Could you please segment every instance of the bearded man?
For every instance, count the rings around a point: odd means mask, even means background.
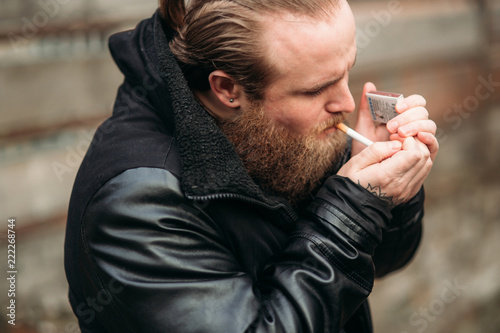
[[[117,34],[109,39],[112,56],[125,77],[117,97],[112,116],[99,127],[75,181],[69,209],[65,249],[65,267],[70,287],[69,298],[83,332],[372,332],[368,298],[376,278],[403,267],[414,255],[421,237],[424,195],[422,188],[438,150],[435,123],[429,120],[423,97],[414,95],[397,104],[398,115],[385,126],[372,123],[364,99],[366,91],[376,90],[372,83],[365,84],[355,129],[375,142],[369,148],[348,140],[335,126],[356,108],[348,86],[348,75],[356,60],[355,24],[346,0],[202,0],[194,1],[162,0],[159,11],[132,30]]]

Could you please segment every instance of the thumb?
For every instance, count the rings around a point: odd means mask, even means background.
[[[358,119],[356,125],[356,130],[362,131],[363,133],[365,129],[372,128],[374,127],[369,108],[367,99],[366,98],[366,93],[369,92],[376,91],[376,86],[371,82],[367,82],[364,86],[359,106]]]
[[[357,119],[354,129],[359,133],[363,135],[373,141],[383,141],[386,139],[378,140],[376,134],[376,127],[371,117],[367,99],[366,98],[366,92],[376,91],[376,86],[370,82],[365,82],[359,106]],[[353,142],[352,148],[352,152],[353,156],[357,154],[365,148],[359,143]]]
[[[379,163],[388,158],[392,156],[396,153],[402,149],[402,143],[399,141],[387,141],[383,142],[376,142],[363,150],[357,155],[356,154],[356,159],[358,159],[358,166],[360,170],[365,168],[371,165]]]

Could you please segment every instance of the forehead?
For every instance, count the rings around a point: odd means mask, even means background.
[[[263,38],[264,48],[266,52],[266,57],[271,64],[278,72],[281,79],[290,80],[300,79],[305,80],[313,80],[334,76],[342,73],[353,60],[356,54],[355,31],[355,25],[351,10],[345,2],[343,5],[333,10],[332,15],[328,17],[314,18],[307,16],[299,16],[283,13],[279,15],[271,16],[265,22],[265,32]]]

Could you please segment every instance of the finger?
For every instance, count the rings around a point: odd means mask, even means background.
[[[381,162],[382,169],[385,173],[385,177],[388,181],[395,182],[396,186],[402,186],[404,187],[407,186],[402,184],[408,184],[412,181],[416,174],[418,174],[421,168],[418,163],[421,163],[420,155],[421,156],[420,152],[415,150],[407,151],[401,150],[389,158]]]
[[[402,149],[402,143],[398,141],[387,141],[385,142],[377,142],[371,145],[362,151],[357,155],[358,159],[358,167],[360,170],[374,164],[379,163],[384,160],[392,156],[396,153]]]
[[[429,114],[428,110],[424,107],[414,107],[401,114],[400,114],[389,121],[386,126],[388,131],[391,133],[395,133],[400,127],[415,121],[422,120],[429,120]]]
[[[413,176],[412,180],[409,184],[415,189],[418,191],[431,171],[433,163],[432,163],[431,159],[428,159],[424,161],[415,166],[415,170],[417,170],[416,174]]]
[[[403,144],[402,149],[406,151],[415,150],[419,151],[419,147],[417,142],[415,138],[413,137],[407,137],[403,142]]]
[[[406,152],[406,157],[408,165],[411,165],[412,170],[408,172],[406,176],[410,176],[412,178],[407,180],[411,184],[411,179],[415,178],[416,180],[420,179],[417,176],[422,173],[427,174],[430,170],[429,166],[432,166],[432,162],[430,158],[430,152],[427,146],[417,138],[412,138],[405,140],[403,146],[408,149]],[[420,171],[425,170],[427,171]]]
[[[413,184],[424,178],[429,171],[429,166],[433,166],[428,153],[427,147],[424,146],[427,153],[423,153],[419,150],[421,143],[414,139],[412,140],[406,138],[404,146],[412,145],[418,149],[403,150],[399,151],[390,158],[383,161],[384,169],[386,170],[390,170],[390,176],[392,177],[397,176],[400,184]]]
[[[396,105],[396,111],[399,113],[403,113],[407,110],[413,108],[421,106],[421,107],[425,107],[426,105],[426,101],[424,97],[420,95],[411,95],[399,101]]]
[[[418,120],[399,127],[397,132],[400,136],[405,137],[416,136],[420,132],[426,132],[435,135],[437,128],[436,124],[431,120]]]
[[[371,91],[375,91],[376,90],[376,86],[371,82],[366,82],[364,85],[359,106],[358,120],[356,126],[356,130],[362,130],[358,127],[361,126],[364,128],[369,126],[373,126],[373,122],[370,115],[368,103],[366,97],[366,93]]]
[[[424,162],[430,158],[430,151],[427,145],[417,138],[415,138],[416,142],[417,142],[418,148],[422,155],[421,158]]]
[[[387,141],[388,135],[379,137],[377,135],[377,131],[376,127],[372,121],[366,97],[367,92],[376,90],[376,86],[370,82],[366,82],[364,85],[359,107],[357,120],[354,129],[359,133],[365,136],[369,139],[373,141]],[[354,156],[366,148],[363,145],[357,142],[353,142],[352,149],[352,155]]]
[[[416,195],[421,188],[423,184],[429,173],[429,169],[425,168],[421,168],[418,173],[414,175],[410,182],[407,186],[407,191],[405,195],[405,200],[404,198],[403,202],[407,202],[408,201]]]
[[[430,153],[430,157],[432,161],[434,161],[439,149],[439,143],[436,137],[433,135],[429,133],[425,132],[422,132],[418,133],[417,138],[422,142],[427,145],[428,148]]]
[[[408,137],[410,138],[405,138],[402,144],[402,150],[400,154],[396,154],[394,157],[398,159],[398,163],[402,166],[402,171],[406,172],[417,164],[422,160],[422,155],[419,144],[414,137]],[[393,142],[399,142],[398,140]]]
[[[361,100],[359,105],[360,109],[367,110],[369,110],[367,98],[366,100],[366,93],[374,91],[376,91],[376,86],[371,82],[366,82],[364,85],[362,93]]]
[[[389,140],[394,141],[400,141],[402,144],[406,138],[407,137],[402,137],[397,133],[393,134],[391,134],[389,138]]]

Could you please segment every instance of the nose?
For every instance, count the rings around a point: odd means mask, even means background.
[[[348,86],[348,80],[343,80],[337,84],[339,85],[332,94],[329,101],[325,107],[327,112],[343,112],[350,113],[355,110],[355,104],[354,99],[352,95]]]

